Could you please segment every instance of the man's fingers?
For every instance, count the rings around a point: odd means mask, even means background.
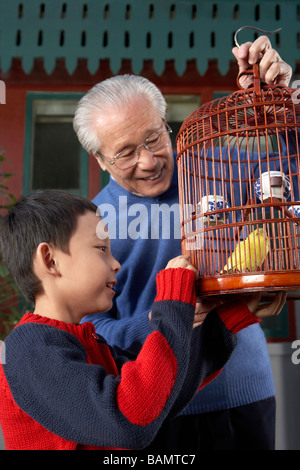
[[[257,309],[255,314],[257,317],[262,318],[273,316],[278,316],[286,302],[287,294],[286,292],[279,292],[275,297],[272,303],[259,305]]]
[[[249,49],[248,60],[249,64],[252,65],[259,62],[266,53],[270,50],[275,52],[271,45],[269,38],[265,36],[262,36],[253,42]]]
[[[243,44],[239,47],[234,47],[232,51],[237,60],[239,68],[239,73],[242,73],[254,64],[258,63],[259,65],[260,77],[261,81],[270,84],[277,84],[287,86],[289,85],[292,74],[292,69],[288,64],[283,61],[277,51],[273,49],[269,39],[267,36],[261,36],[252,43],[250,42]],[[244,89],[253,84],[253,78],[248,76],[242,76],[240,79],[240,84]]]
[[[241,72],[246,71],[249,66],[248,59],[249,47],[250,49],[252,42],[248,42],[244,44],[239,47],[241,48],[235,47],[231,50],[233,54],[236,58],[239,68],[239,72]]]

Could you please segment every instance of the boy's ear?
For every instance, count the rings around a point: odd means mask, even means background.
[[[55,250],[49,243],[43,242],[39,244],[36,252],[34,261],[36,269],[40,270],[45,273],[46,272],[50,274],[56,275],[60,274],[58,266],[55,260]]]

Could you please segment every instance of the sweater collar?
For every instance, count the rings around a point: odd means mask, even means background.
[[[78,337],[90,337],[91,335],[95,335],[95,329],[94,325],[90,322],[85,322],[81,324],[76,324],[66,323],[62,321],[49,318],[48,317],[28,312],[22,318],[15,328],[21,325],[29,323],[37,323],[55,327],[55,328],[66,331]]]

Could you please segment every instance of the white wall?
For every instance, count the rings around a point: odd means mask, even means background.
[[[300,416],[300,363],[296,364],[292,362],[292,354],[297,352],[296,348],[292,348],[292,342],[286,342],[282,343],[269,343],[268,347],[270,355],[275,385],[277,409],[276,428],[276,450],[300,450],[299,422]],[[296,322],[296,339],[300,341],[300,301],[295,302]],[[298,354],[298,361],[300,357],[300,354]]]
[[[1,430],[1,427],[0,429],[0,450],[5,450],[3,438]]]
[[[300,365],[293,364],[291,358],[292,354],[295,350],[291,348],[291,343],[274,343],[268,345],[272,366],[275,385],[276,397],[276,450],[300,450],[299,422],[300,414],[300,401],[299,397],[300,389]]]

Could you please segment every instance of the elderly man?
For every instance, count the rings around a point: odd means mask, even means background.
[[[102,169],[110,173],[110,182],[94,199],[107,223],[111,237],[111,251],[122,265],[116,288],[115,304],[111,311],[88,318],[109,344],[130,350],[135,356],[149,332],[148,317],[155,294],[155,275],[165,266],[167,261],[181,253],[178,231],[178,196],[177,173],[169,135],[171,130],[166,122],[166,103],[160,91],[149,81],[141,77],[127,75],[114,77],[98,84],[79,101],[74,120],[74,128],[83,147],[94,155]],[[274,449],[275,409],[274,387],[269,357],[264,335],[259,325],[253,325],[238,334],[238,345],[231,358],[219,376],[196,395],[190,405],[168,424],[164,424],[150,450],[172,451],[208,449]],[[260,60],[261,79],[266,82],[288,84],[291,76],[291,68],[283,62],[266,37],[262,36],[253,43],[247,43],[233,50],[241,71]],[[214,307],[213,302],[198,304],[195,325],[201,323],[207,313]],[[278,314],[285,301],[285,296],[279,294],[271,305],[265,308],[267,314]],[[158,206],[162,215],[161,219],[156,218]],[[248,87],[248,78],[244,77],[243,86]],[[165,217],[169,217],[170,223],[166,229]]]

